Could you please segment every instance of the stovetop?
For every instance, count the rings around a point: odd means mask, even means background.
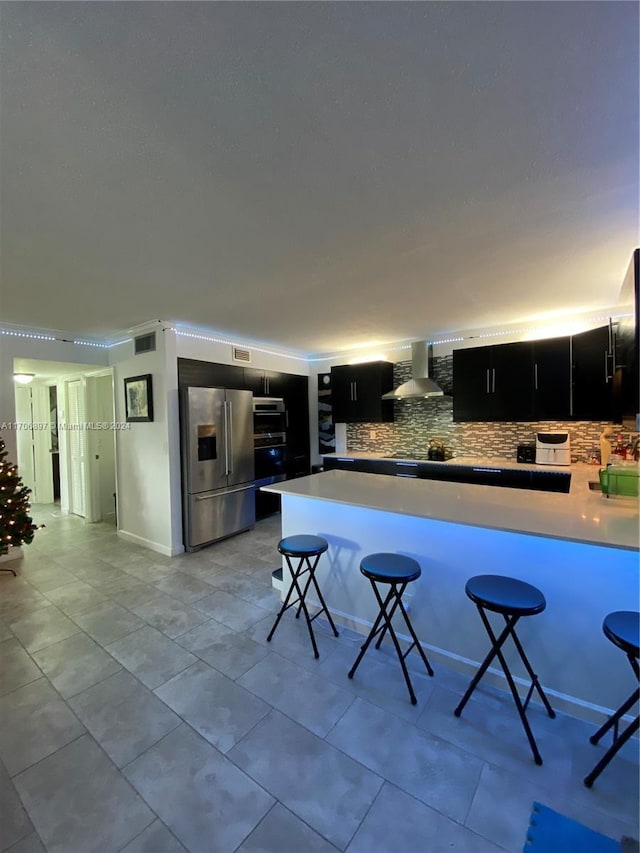
[[[398,453],[391,454],[391,458],[396,459],[403,459],[421,461],[428,461],[428,454],[423,452],[413,453]]]

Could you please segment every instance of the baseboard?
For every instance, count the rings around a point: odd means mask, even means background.
[[[169,557],[176,556],[184,552],[184,547],[182,544],[172,547],[160,544],[144,538],[119,528],[117,535],[124,540]]]
[[[550,689],[543,685],[554,710],[562,712],[597,725],[601,724],[616,710],[598,706],[575,697]],[[472,678],[481,662],[469,659],[422,641],[425,652],[434,665],[439,661],[449,669]],[[370,623],[331,607],[331,613],[336,623],[366,637],[372,627]],[[509,692],[507,681],[502,671],[490,667],[482,680],[485,684],[503,692]],[[514,680],[518,686],[528,690],[529,682],[514,675]],[[412,638],[397,631],[397,636],[402,642],[410,643]],[[313,607],[320,607],[319,603],[310,597],[306,601]],[[631,722],[633,718],[627,714],[622,720]],[[530,701],[534,704],[534,698]]]

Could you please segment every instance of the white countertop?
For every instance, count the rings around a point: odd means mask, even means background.
[[[453,523],[640,551],[638,501],[632,498],[614,497],[607,499],[601,493],[588,490],[588,479],[597,479],[597,467],[582,464],[560,469],[572,472],[571,492],[567,494],[416,479],[334,470],[264,487],[263,491],[349,505]],[[354,458],[354,454],[335,454],[344,458]],[[480,463],[487,466],[492,461],[484,459]],[[447,461],[463,465],[458,459]],[[362,455],[372,459],[372,454]]]

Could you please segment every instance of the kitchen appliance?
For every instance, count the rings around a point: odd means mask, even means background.
[[[527,443],[517,445],[517,462],[522,463],[535,463],[536,459],[536,443]]]
[[[432,398],[444,396],[444,392],[429,376],[429,361],[432,356],[432,346],[426,341],[412,342],[412,378],[394,390],[382,395],[382,400],[399,400]]]
[[[253,397],[253,422],[254,448],[266,448],[286,446],[287,414],[283,398]]]
[[[184,537],[186,551],[192,551],[217,540],[250,528],[255,524],[254,481],[253,410],[251,391],[211,388],[189,387],[181,389],[180,396]]]
[[[536,433],[536,453],[535,460],[536,464],[553,465],[570,465],[571,461],[569,432],[557,432],[555,433]]]
[[[253,430],[255,473],[255,510],[256,518],[261,518],[280,510],[280,495],[262,492],[261,487],[284,481],[287,477],[287,465],[288,459],[286,443],[288,418],[283,398],[253,397]]]

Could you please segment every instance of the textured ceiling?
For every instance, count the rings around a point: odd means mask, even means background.
[[[614,305],[638,232],[638,4],[628,2],[572,3],[56,3],[0,3],[0,133],[1,319],[6,322],[104,335],[156,317],[316,353],[364,343],[413,338]]]

